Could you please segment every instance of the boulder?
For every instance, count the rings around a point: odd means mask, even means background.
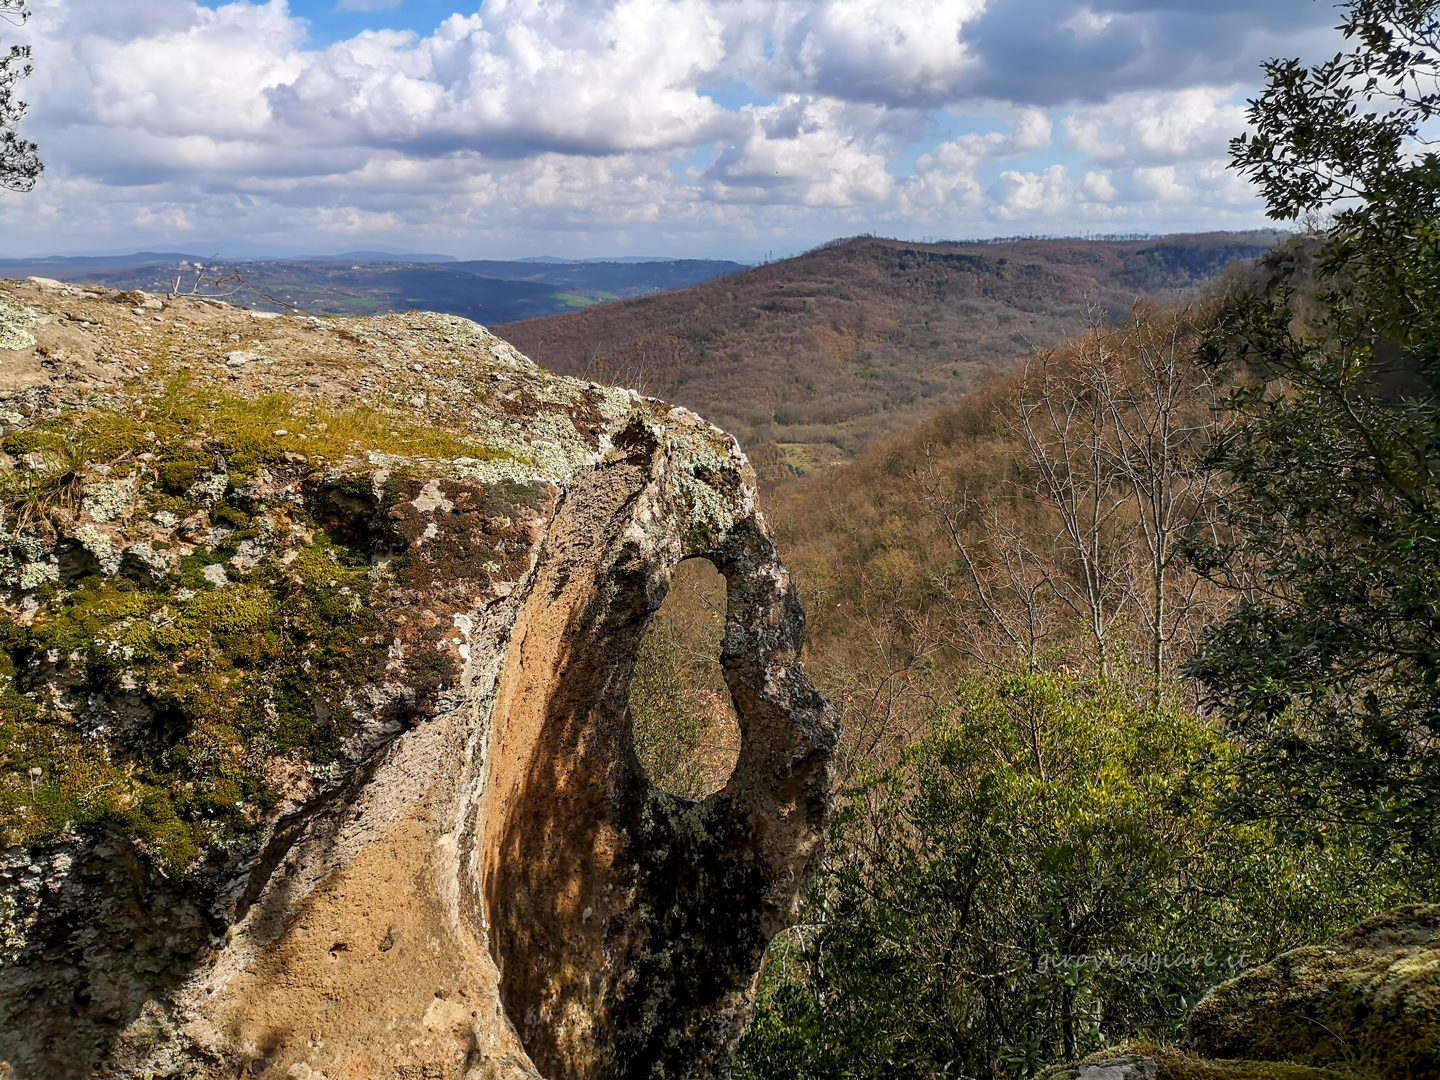
[[[1039,1080],[1358,1080],[1357,1074],[1285,1063],[1227,1060],[1206,1060],[1178,1050],[1145,1044],[1133,1044],[1103,1051],[1071,1066],[1045,1071]]]
[[[1046,1071],[1042,1080],[1402,1080],[1433,1080],[1440,1075],[1440,906],[1407,905],[1367,920],[1328,944],[1294,949],[1213,989],[1194,1010],[1182,1034],[1180,1049],[1138,1043],[1111,1048],[1076,1063]]]
[[[793,920],[829,818],[835,717],[803,671],[804,617],[757,506],[753,474],[734,440],[692,414],[634,393],[549,375],[478,325],[454,317],[415,313],[366,319],[257,319],[229,305],[178,297],[139,321],[103,290],[61,290],[38,282],[0,285],[0,566],[0,1075],[27,1079],[273,1076],[315,1080],[704,1078],[725,1075],[770,937]],[[652,785],[632,748],[627,691],[639,644],[680,560],[710,559],[729,587],[722,662],[741,728],[739,763],[723,789],[697,802]],[[267,361],[230,366],[237,351]],[[76,562],[73,550],[114,554]]]
[[[1328,944],[1295,949],[1214,989],[1196,1008],[1184,1034],[1184,1045],[1202,1055],[1357,1067],[1392,1080],[1418,1080],[1440,1076],[1440,906],[1409,905],[1367,920]]]

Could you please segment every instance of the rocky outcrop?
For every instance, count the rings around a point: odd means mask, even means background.
[[[1070,1067],[1050,1070],[1042,1074],[1040,1080],[1364,1080],[1353,1073],[1282,1063],[1229,1060],[1208,1060],[1171,1048],[1138,1043],[1102,1051]]]
[[[1357,1067],[1380,1077],[1407,1080],[1440,1076],[1440,906],[1410,905],[1365,921],[1327,945],[1299,948],[1214,989],[1196,1008],[1185,1033],[1186,1045],[1204,1055]]]
[[[1365,921],[1327,945],[1298,948],[1215,988],[1195,1008],[1182,1036],[1182,1050],[1137,1044],[1105,1050],[1073,1065],[1048,1071],[1043,1080],[1367,1080],[1429,1080],[1440,1075],[1440,906],[1408,905]]]
[[[791,921],[828,816],[833,717],[799,667],[804,621],[758,510],[750,471],[733,440],[691,414],[630,393],[547,375],[476,324],[435,314],[328,320],[272,316],[194,299],[166,299],[35,281],[0,288],[0,830],[0,1076],[45,1077],[517,1078],[569,1079],[723,1076],[770,936]],[[722,663],[742,729],[739,763],[723,790],[694,803],[651,785],[631,745],[627,693],[637,648],[677,563],[710,559],[729,586]]]

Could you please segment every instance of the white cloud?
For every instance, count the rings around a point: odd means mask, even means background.
[[[975,235],[1001,220],[1013,231],[1083,230],[1090,219],[1156,223],[1261,220],[1248,186],[1223,169],[1224,143],[1243,123],[1237,97],[1254,88],[1194,76],[1217,51],[1277,34],[1301,0],[1221,0],[1207,17],[1167,0],[533,0],[473,0],[428,32],[370,31],[320,48],[285,0],[234,0],[211,7],[194,0],[48,0],[26,27],[38,68],[23,88],[35,107],[24,132],[39,141],[49,168],[40,190],[23,197],[0,193],[0,234],[27,248],[121,246],[128,237],[245,235],[288,242],[301,235],[431,236],[459,249],[549,230],[599,245],[662,238],[681,254],[692,241],[804,247],[839,232],[873,228]],[[962,116],[993,130],[938,140],[934,130]],[[377,10],[389,0],[334,0],[345,11]],[[1033,54],[1018,52],[1022,30],[1032,35]]]
[[[1073,201],[1075,194],[1064,165],[1054,165],[1039,173],[1006,170],[988,193],[991,200],[989,211],[994,218],[1004,221],[1032,220],[1053,221],[1060,217]]]
[[[270,137],[273,118],[264,96],[267,91],[296,77],[303,69],[303,60],[297,50],[303,31],[287,12],[283,0],[275,0],[260,7],[234,3],[215,10],[196,8],[191,24],[146,32],[121,40],[91,37],[83,21],[72,15],[69,44],[76,67],[63,72],[72,93],[90,121],[112,127],[137,129],[156,135],[201,135],[209,137]],[[48,67],[56,61],[48,48],[40,52]]]
[[[1098,203],[1114,203],[1118,198],[1118,192],[1110,175],[1105,172],[1092,171],[1086,173],[1082,179],[1080,189],[1082,196],[1088,201]]]
[[[368,33],[310,56],[295,77],[265,92],[274,121],[324,142],[399,147],[423,156],[464,148],[504,157],[551,151],[594,154],[693,146],[713,136],[724,112],[697,88],[724,60],[723,28],[700,0],[619,0],[610,4],[560,4],[539,0],[494,0],[475,15],[450,17],[427,39],[396,33]]]
[[[974,212],[985,204],[986,193],[979,177],[982,166],[1007,159],[1025,156],[1050,147],[1054,125],[1044,111],[1037,109],[1016,110],[1010,129],[997,132],[965,135],[941,144],[917,160],[914,174],[903,187],[899,204],[903,213],[934,219],[939,211],[953,214]]]
[[[757,83],[792,92],[817,92],[846,100],[898,106],[930,106],[952,100],[975,61],[964,39],[966,25],[986,8],[985,0],[809,0],[757,0],[740,4],[744,45],[737,49],[737,58]]]
[[[1131,177],[1136,190],[1144,197],[1154,201],[1165,202],[1177,202],[1193,198],[1194,193],[1180,178],[1175,167],[1167,165],[1141,168],[1133,170]]]
[[[742,110],[751,127],[745,138],[724,148],[705,175],[712,197],[722,201],[781,203],[836,207],[879,202],[889,196],[894,183],[886,168],[885,133],[874,110],[847,106],[832,100],[786,96],[773,105]]]
[[[1078,109],[1061,121],[1068,145],[1100,164],[1144,161],[1159,164],[1224,156],[1229,139],[1245,128],[1245,108],[1233,102],[1239,88],[1199,86],[1167,93],[1124,94],[1104,104]]]

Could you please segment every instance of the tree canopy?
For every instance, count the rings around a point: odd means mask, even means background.
[[[39,158],[36,144],[20,137],[15,128],[27,111],[29,105],[16,97],[17,83],[32,72],[29,46],[11,45],[8,50],[0,53],[0,188],[24,192],[33,188],[44,167]],[[0,18],[16,25],[29,17],[26,0],[0,0]]]
[[[1351,0],[1339,29],[1352,48],[1315,67],[1280,59],[1266,65],[1268,87],[1249,107],[1253,133],[1232,141],[1232,165],[1257,183],[1275,219],[1329,214],[1319,233],[1318,294],[1303,307],[1293,282],[1281,275],[1258,294],[1239,296],[1228,305],[1208,347],[1210,359],[1245,368],[1259,376],[1237,392],[1233,405],[1243,419],[1217,447],[1215,462],[1233,483],[1220,511],[1222,543],[1199,549],[1200,563],[1241,589],[1241,600],[1230,617],[1211,629],[1192,667],[1250,747],[1256,775],[1245,799],[1251,809],[1317,832],[1344,823],[1368,823],[1378,842],[1440,855],[1440,587],[1440,168],[1425,129],[1440,108],[1440,23],[1437,0]]]

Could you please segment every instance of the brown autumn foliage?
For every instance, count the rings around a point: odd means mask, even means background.
[[[635,749],[653,782],[669,792],[691,798],[700,798],[722,788],[733,770],[739,753],[739,727],[719,661],[724,632],[725,608],[725,580],[709,560],[695,559],[680,563],[673,576],[670,591],[651,623],[642,644],[629,696]]]
[[[1211,309],[1203,304],[1178,311],[1139,306],[1118,326],[1100,326],[1044,352],[1008,375],[996,375],[911,430],[880,441],[852,462],[780,486],[771,497],[768,510],[807,602],[813,644],[808,666],[844,712],[850,758],[884,761],[922,731],[959,672],[972,667],[1060,667],[1117,674],[1156,684],[1174,680],[1199,625],[1223,599],[1189,568],[1182,550],[1189,531],[1203,526],[1203,507],[1216,497],[1213,477],[1197,461],[1220,421],[1213,407],[1226,389],[1193,361],[1193,346]]]
[[[799,256],[679,290],[593,307],[585,311],[498,326],[496,330],[528,355],[557,372],[624,384],[694,409],[738,436],[763,471],[802,470],[850,456],[878,437],[916,423],[941,403],[953,401],[1038,348],[1049,348],[1082,331],[1099,311],[1102,320],[1121,319],[1138,297],[1192,288],[1212,279],[1237,259],[1252,259],[1273,245],[1277,233],[1208,234],[1144,240],[1022,240],[1002,242],[921,244],[867,237],[838,241]]]
[[[1131,679],[1140,689],[1174,687],[1198,631],[1226,597],[1189,568],[1183,545],[1194,530],[1210,528],[1205,510],[1221,494],[1199,458],[1226,421],[1217,406],[1229,389],[1220,376],[1197,365],[1193,349],[1216,305],[1204,300],[1181,310],[1139,305],[1118,325],[1097,325],[1004,375],[998,374],[908,431],[880,440],[853,460],[776,486],[766,508],[805,599],[812,639],[806,666],[843,715],[843,773],[866,761],[882,764],[923,733],[967,670],[1045,668]],[[724,581],[703,563],[684,564],[641,653],[640,692],[632,696],[642,757],[658,781],[684,795],[714,791],[726,778],[736,735],[717,664]]]

